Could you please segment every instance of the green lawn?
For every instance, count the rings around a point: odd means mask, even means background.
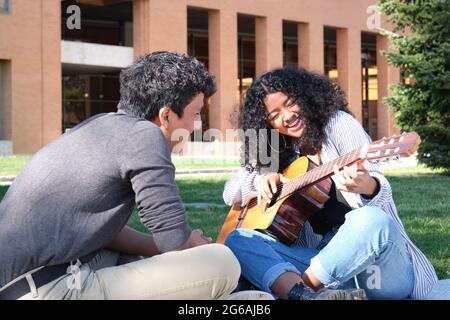
[[[400,215],[408,234],[415,244],[429,257],[435,268],[440,278],[450,278],[450,177],[422,167],[417,168],[411,168],[390,170],[386,170],[385,174],[390,182],[393,191],[393,195]]]
[[[0,156],[0,176],[15,176],[29,160],[31,156],[24,155],[22,156]]]
[[[437,271],[439,278],[450,278],[450,191],[450,177],[435,172],[428,169],[420,168],[405,168],[386,170],[385,174],[391,183],[395,200],[401,217],[407,231],[413,241],[430,259]],[[223,204],[222,195],[223,186],[230,174],[200,177],[178,177],[177,181],[184,203],[203,202],[218,204]],[[216,237],[229,208],[194,209],[188,208],[188,214],[189,220],[193,228],[202,228],[206,234]],[[140,223],[136,212],[134,212],[130,220],[129,225],[141,231],[146,231]],[[2,198],[8,187],[0,187],[0,199]]]
[[[196,169],[201,169],[228,168],[239,167],[239,160],[234,158],[218,158],[196,157],[185,157],[173,156],[172,159],[175,166],[177,170]],[[31,156],[22,155],[24,156],[0,156],[0,176],[13,176],[17,175],[22,168],[29,160]]]
[[[194,169],[203,169],[224,168],[239,167],[239,160],[234,158],[215,158],[193,157],[181,157],[173,156],[172,160],[177,170]]]

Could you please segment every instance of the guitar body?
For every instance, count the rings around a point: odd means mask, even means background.
[[[234,203],[224,223],[217,239],[217,243],[223,243],[228,235],[237,228],[242,228],[256,230],[265,230],[274,235],[281,241],[290,245],[295,241],[305,222],[313,213],[321,209],[326,201],[329,199],[329,193],[331,186],[331,181],[328,177],[313,185],[299,190],[288,197],[282,198],[270,204],[265,203],[257,204],[256,198],[252,199],[248,204],[243,206],[239,203]],[[301,157],[293,162],[283,171],[283,175],[288,179],[292,179],[302,175],[317,166],[308,157]]]

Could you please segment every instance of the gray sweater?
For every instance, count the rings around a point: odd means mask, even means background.
[[[151,122],[119,113],[100,114],[88,119],[37,152],[17,177],[0,204],[0,288],[25,272],[44,265],[54,265],[89,256],[109,243],[127,223],[134,207],[138,208],[141,221],[152,233],[158,249],[163,252],[173,250],[186,241],[191,231],[187,223],[186,215],[174,178],[175,169],[172,163],[168,143],[159,128]]]

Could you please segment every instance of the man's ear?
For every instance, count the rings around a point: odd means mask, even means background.
[[[169,124],[169,120],[170,108],[166,106],[165,106],[159,110],[159,117],[158,115],[159,121],[163,127],[167,128]]]

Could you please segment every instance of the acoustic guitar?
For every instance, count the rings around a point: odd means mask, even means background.
[[[415,131],[375,141],[371,144],[367,144],[323,165],[318,166],[307,157],[300,157],[289,165],[283,172],[284,176],[291,180],[277,186],[277,190],[270,203],[263,201],[259,204],[256,197],[251,199],[244,204],[240,202],[235,202],[225,220],[217,239],[217,243],[224,243],[227,236],[237,228],[243,228],[264,231],[277,237],[280,241],[289,245],[295,241],[303,225],[310,216],[321,209],[329,198],[331,183],[330,177],[334,174],[333,168],[336,164],[339,169],[363,160],[377,160],[403,156],[410,156],[416,151],[420,143],[420,138]]]

